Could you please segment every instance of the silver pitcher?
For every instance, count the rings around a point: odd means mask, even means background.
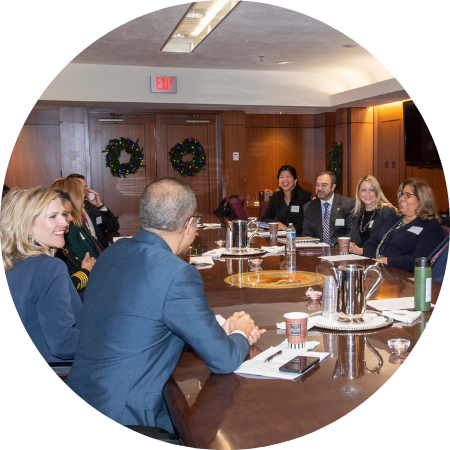
[[[229,222],[229,226],[231,233],[231,238],[232,246],[233,250],[241,251],[249,248],[251,240],[259,229],[259,223],[257,219],[256,219],[249,222],[248,224],[246,220],[234,220]],[[248,238],[247,232],[249,225],[256,222],[256,227],[252,234]]]
[[[338,291],[337,308],[339,315],[338,321],[345,322],[363,322],[362,318],[365,314],[367,301],[381,282],[383,277],[381,272],[377,266],[369,266],[364,271],[364,266],[360,265],[353,265],[347,264],[345,265],[340,265],[337,269],[333,267],[334,274],[336,278],[336,282]],[[364,296],[364,282],[366,275],[371,270],[378,272],[378,278],[366,296]]]

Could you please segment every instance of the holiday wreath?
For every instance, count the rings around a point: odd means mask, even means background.
[[[111,139],[105,149],[101,152],[106,154],[106,167],[109,167],[112,175],[119,178],[125,178],[129,175],[135,174],[140,167],[146,167],[143,164],[143,148],[139,147],[138,143],[139,139],[134,142],[128,138],[121,137],[118,139]],[[122,151],[124,151],[130,155],[130,160],[126,163],[121,163],[119,159]]]
[[[206,155],[200,143],[193,138],[186,139],[182,142],[175,145],[169,152],[169,160],[175,170],[182,176],[194,176],[204,169],[206,162]],[[186,154],[192,154],[192,160],[184,163],[183,159]]]

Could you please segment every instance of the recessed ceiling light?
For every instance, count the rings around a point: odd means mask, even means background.
[[[285,64],[289,64],[292,62],[290,61],[279,61],[276,63],[281,65]]]
[[[357,44],[349,44],[347,45],[343,45],[344,48],[356,48],[361,46]]]
[[[187,11],[169,37],[159,51],[168,52],[175,52],[190,53],[211,33],[220,22],[224,18],[241,2],[238,0],[210,0],[200,2],[192,3]],[[201,3],[201,10],[193,9]],[[182,37],[183,39],[176,39]]]
[[[192,12],[187,15],[186,17],[194,19],[200,19],[206,16],[205,15],[205,14],[195,12],[193,9]]]

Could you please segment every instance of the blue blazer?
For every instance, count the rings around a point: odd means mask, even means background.
[[[437,219],[428,220],[416,219],[398,230],[390,232],[385,241],[386,247],[382,256],[387,257],[388,265],[393,266],[406,271],[413,272],[416,258],[429,256],[434,249],[443,239],[443,233],[442,228]],[[401,219],[395,214],[386,218],[376,235],[372,236],[365,244],[363,250],[363,255],[371,258],[375,258],[377,248],[384,235]],[[414,227],[418,232],[420,229],[419,235],[409,230]]]
[[[31,339],[43,357],[48,362],[59,362],[73,359],[78,342],[82,316],[82,304],[79,296],[69,276],[66,265],[60,260],[46,255],[31,257],[17,263],[12,270],[7,271],[7,280],[13,300],[23,324]]]
[[[142,230],[132,239],[121,239],[106,249],[94,266],[85,292],[84,307],[84,321],[78,348],[67,383],[86,402],[110,418],[124,425],[142,425],[155,426],[174,431],[163,398],[162,389],[176,367],[185,343],[189,343],[214,373],[229,373],[237,369],[248,353],[250,347],[247,338],[238,333],[228,336],[216,320],[214,312],[209,307],[198,270],[173,254],[167,243],[155,234]]]

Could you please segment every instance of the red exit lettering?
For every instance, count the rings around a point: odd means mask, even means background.
[[[172,82],[173,78],[169,77],[156,77],[156,89],[159,90],[168,91],[172,91]]]

